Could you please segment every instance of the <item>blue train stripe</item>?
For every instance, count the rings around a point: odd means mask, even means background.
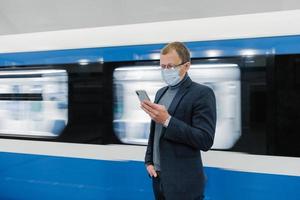
[[[146,174],[143,163],[136,161],[110,161],[76,158],[10,153],[2,153],[0,155],[0,199],[28,200],[45,199],[43,200],[58,199],[77,199],[94,200],[98,199],[105,200],[138,200],[142,199],[147,200],[153,199],[151,187],[151,181]],[[294,176],[277,175],[245,172],[232,171],[211,167],[206,167],[205,170],[208,178],[206,190],[206,196],[205,200],[235,200],[246,199],[261,200],[270,199],[274,200],[291,199],[295,199],[300,196],[300,177]]]
[[[77,63],[81,60],[87,60],[91,62],[129,61],[148,60],[158,59],[160,50],[164,44],[155,44],[153,45],[145,45],[125,46],[113,47],[95,48],[75,49],[51,51],[28,52],[14,53],[4,53],[0,54],[0,66],[38,65],[57,64]],[[263,55],[270,54],[296,54],[300,53],[300,36],[295,36],[268,37],[264,38],[240,39],[211,41],[191,42],[187,43],[187,44],[191,51],[193,58],[202,58],[215,56],[210,54],[211,51],[218,50],[217,57],[238,56],[248,53],[244,51],[251,51],[255,54]]]

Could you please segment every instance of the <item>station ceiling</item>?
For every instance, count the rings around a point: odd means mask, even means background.
[[[50,31],[72,29],[96,27],[118,25],[172,20],[197,18],[223,16],[285,10],[292,10],[300,8],[300,0],[276,0],[272,1],[266,0],[253,0],[249,1],[231,0],[224,1],[216,0],[189,0],[185,1],[163,0],[70,0],[0,0],[0,35],[19,34],[24,33]]]

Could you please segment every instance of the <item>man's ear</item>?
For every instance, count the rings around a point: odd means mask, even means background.
[[[187,72],[190,68],[191,63],[189,62],[188,62],[184,65],[186,65],[185,68],[186,66],[186,70]]]

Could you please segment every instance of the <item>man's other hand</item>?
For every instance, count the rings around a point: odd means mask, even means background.
[[[156,179],[157,175],[157,174],[155,170],[153,165],[149,164],[151,165],[147,165],[146,168],[148,173],[151,177],[155,177]]]

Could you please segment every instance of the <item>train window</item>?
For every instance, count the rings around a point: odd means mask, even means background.
[[[63,131],[68,121],[68,78],[66,70],[16,70],[14,71],[0,71],[0,133],[1,135],[29,137],[56,137]]]
[[[154,100],[154,97],[157,90],[165,85],[161,80],[160,69],[161,68],[152,66],[142,67],[134,66],[136,67],[123,67],[115,69],[113,76],[114,80],[114,92],[115,96],[114,101],[114,116],[113,125],[115,133],[123,143],[140,144],[147,144],[150,125],[150,119],[139,107],[140,104],[134,90],[143,89],[147,91],[152,101]],[[193,81],[207,85],[213,89],[216,95],[217,107],[217,124],[215,141],[213,148],[216,149],[229,149],[234,145],[241,135],[240,96],[240,71],[237,64],[193,64],[189,70],[189,74]]]
[[[230,149],[237,141],[241,135],[241,105],[240,98],[241,100],[240,87],[240,70],[237,64],[202,64],[198,65],[194,65],[189,71],[190,76],[193,81],[204,84],[211,87],[214,92],[216,97],[217,111],[217,123],[214,142],[213,149]]]
[[[299,71],[300,65],[300,55],[281,55],[275,57],[274,65],[268,69],[268,94],[268,101],[267,130],[267,147],[268,153],[275,155],[300,157],[300,148],[299,144],[300,136],[299,132],[300,114],[300,91],[299,85],[300,75]]]

